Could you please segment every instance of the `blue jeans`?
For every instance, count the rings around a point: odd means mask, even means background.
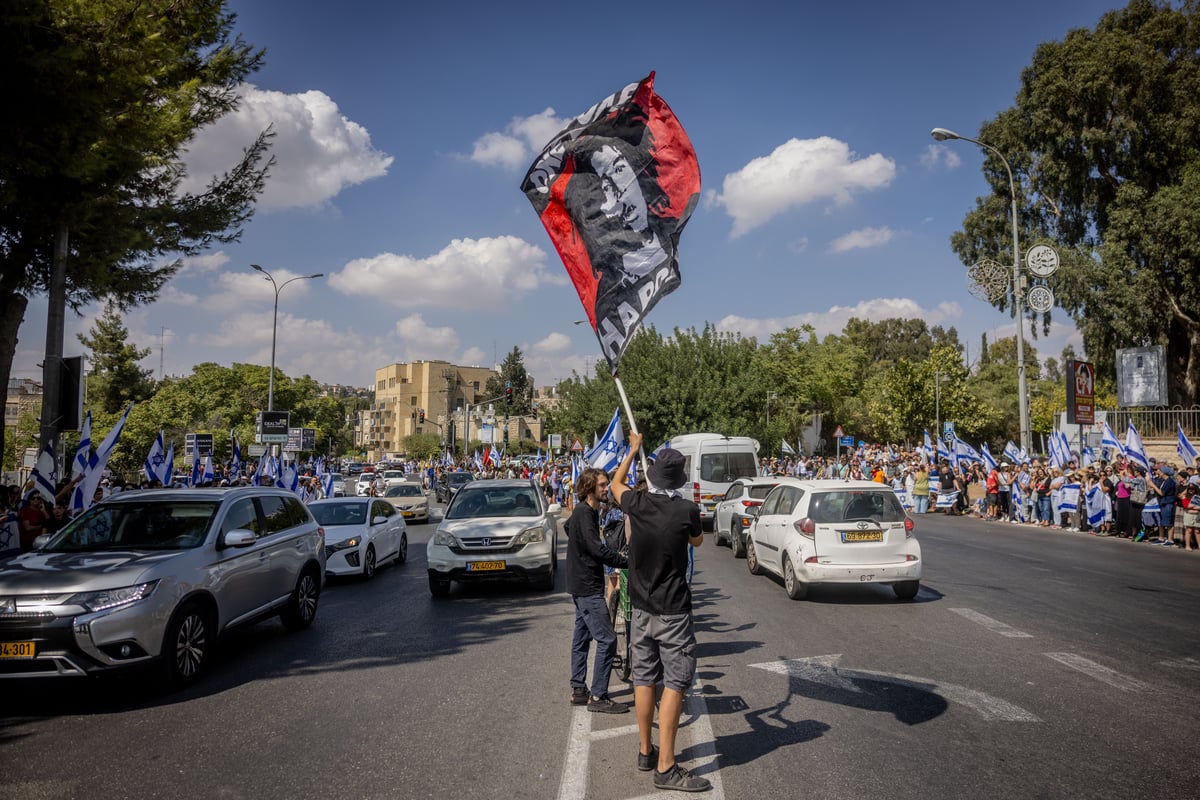
[[[1042,521],[1049,523],[1053,522],[1053,517],[1051,507],[1051,498],[1047,495],[1046,497],[1038,498],[1037,503],[1039,511],[1039,516]]]
[[[928,512],[929,500],[929,495],[917,493],[914,492],[912,497],[913,505],[913,513],[918,514],[924,514]]]
[[[571,656],[571,676],[570,681],[572,688],[587,688],[586,678],[587,660],[591,642],[596,641],[596,652],[590,694],[598,698],[607,695],[610,676],[616,652],[616,638],[604,596],[600,594],[592,596],[578,596],[573,598],[576,611]]]

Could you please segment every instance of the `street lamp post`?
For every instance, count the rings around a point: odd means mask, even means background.
[[[1024,297],[1021,284],[1019,239],[1018,234],[1018,210],[1015,183],[1011,166],[1003,154],[993,146],[979,140],[964,136],[944,128],[934,128],[930,134],[938,141],[957,139],[973,143],[994,153],[1005,166],[1010,184],[1013,250],[1012,295],[1017,322],[1016,333],[1020,440],[1022,450],[1030,453],[1032,448],[1023,335]]]
[[[272,275],[264,268],[256,264],[250,264],[252,268],[261,273],[272,283],[274,290],[274,304],[271,361],[269,380],[268,411],[273,411],[273,395],[276,349],[277,322],[279,298],[280,291],[288,284],[297,280],[312,279],[323,277],[323,273],[294,277],[277,285]]]

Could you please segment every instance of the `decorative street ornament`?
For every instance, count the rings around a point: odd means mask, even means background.
[[[968,269],[968,289],[973,296],[986,302],[993,302],[1004,296],[1008,289],[1012,271],[1011,267],[1007,267],[991,259],[982,259]]]
[[[1047,278],[1056,271],[1060,263],[1059,255],[1053,247],[1043,244],[1038,244],[1029,249],[1026,256],[1026,266],[1033,275],[1040,278]]]
[[[1029,308],[1035,312],[1040,313],[1046,313],[1054,306],[1054,296],[1051,290],[1047,287],[1038,285],[1034,287],[1028,292],[1027,301]]]

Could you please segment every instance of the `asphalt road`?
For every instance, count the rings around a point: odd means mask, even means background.
[[[1110,539],[930,515],[917,520],[927,571],[916,602],[899,603],[885,586],[814,588],[805,602],[790,601],[777,580],[749,575],[743,561],[708,541],[698,552],[694,589],[700,668],[680,736],[683,762],[717,783],[709,797],[750,798],[1195,798],[1200,791],[1200,624],[1200,555]],[[327,585],[314,628],[294,635],[272,621],[229,635],[212,673],[197,686],[174,695],[155,694],[139,679],[0,683],[0,798],[459,798],[634,798],[655,794],[647,775],[634,770],[634,715],[594,715],[566,704],[572,606],[561,586],[550,594],[508,585],[455,587],[450,599],[434,601],[427,591],[423,546],[434,526],[411,526],[409,563],[381,569],[373,582],[341,581]],[[616,698],[632,700],[625,685],[613,682]]]

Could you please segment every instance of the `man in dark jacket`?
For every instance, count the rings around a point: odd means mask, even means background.
[[[566,525],[568,543],[566,563],[567,588],[573,597],[576,612],[571,655],[571,703],[575,705],[587,704],[589,711],[604,713],[626,713],[630,710],[626,704],[613,701],[608,695],[608,686],[616,649],[616,636],[604,597],[604,566],[624,568],[628,562],[626,557],[607,548],[601,537],[598,516],[601,503],[608,492],[609,480],[605,471],[587,467],[580,476],[576,490],[579,500]],[[586,672],[588,653],[593,639],[597,644],[590,697],[586,681]]]

